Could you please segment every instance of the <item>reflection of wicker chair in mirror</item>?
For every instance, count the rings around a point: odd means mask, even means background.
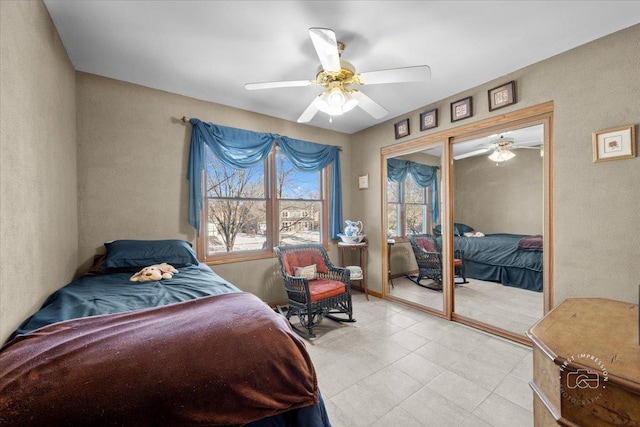
[[[414,235],[408,235],[415,257],[418,268],[418,277],[414,279],[410,277],[410,279],[420,286],[435,290],[442,290],[442,278],[443,274],[442,251],[435,237],[430,234],[418,234]],[[463,279],[463,283],[467,283],[462,251],[456,250],[454,254],[454,261],[455,275]],[[433,283],[424,285],[419,282],[426,278],[432,280]]]
[[[324,317],[340,322],[354,322],[350,283],[350,272],[345,268],[334,266],[329,259],[324,247],[318,244],[299,244],[301,245],[280,246],[275,248],[288,297],[288,309],[285,317],[290,321],[291,316],[298,316],[301,325],[308,330],[309,336],[314,337],[313,328],[319,324]],[[341,314],[345,316],[335,317],[333,314]],[[298,329],[292,324],[293,329]]]

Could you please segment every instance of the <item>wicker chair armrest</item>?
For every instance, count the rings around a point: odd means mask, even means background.
[[[429,252],[422,250],[417,254],[417,258],[421,259],[430,260],[434,259],[435,258],[441,258],[441,253],[439,252]]]
[[[346,268],[342,267],[338,267],[331,265],[333,266],[328,266],[328,273],[318,273],[318,277],[344,282],[346,284],[350,284],[350,271]]]
[[[435,268],[441,266],[442,262],[442,258],[441,253],[437,252],[429,252],[421,251],[420,256],[416,258],[416,262],[419,268]]]
[[[308,288],[308,280],[303,277],[297,276],[292,276],[285,273],[283,276],[284,283],[287,290],[298,291],[304,292],[304,290]]]

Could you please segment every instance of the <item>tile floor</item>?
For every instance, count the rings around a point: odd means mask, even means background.
[[[333,426],[392,426],[529,427],[533,425],[532,394],[528,384],[532,376],[532,356],[529,348],[484,333],[457,323],[447,321],[397,303],[372,297],[368,302],[362,293],[354,293],[354,312],[357,322],[340,324],[326,318],[315,330],[317,339],[305,340],[318,374],[319,384]]]
[[[455,307],[458,314],[519,334],[523,334],[539,320],[543,317],[543,294],[538,292],[506,286],[496,283],[472,279],[468,279],[468,283],[455,285]],[[442,292],[431,290],[417,285],[406,277],[393,279],[394,286],[390,293],[397,297],[439,310],[443,310],[443,297]],[[422,283],[429,283],[428,279],[423,279]]]

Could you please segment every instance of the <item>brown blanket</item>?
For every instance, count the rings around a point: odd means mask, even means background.
[[[531,236],[524,237],[519,240],[517,245],[517,249],[530,250],[543,250],[543,239],[541,235],[535,235]]]
[[[19,337],[5,346],[0,353],[0,424],[14,426],[59,425],[74,426],[87,425],[168,426],[191,425],[238,425],[293,409],[311,405],[318,402],[316,373],[303,342],[292,332],[289,323],[252,294],[234,293],[204,298],[162,307],[126,313],[90,317],[62,322],[42,328],[25,337]]]

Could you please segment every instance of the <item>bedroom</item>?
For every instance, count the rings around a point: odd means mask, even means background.
[[[343,148],[343,181],[354,183],[344,188],[345,217],[362,219],[370,239],[369,260],[382,260],[383,252],[377,224],[381,224],[380,148],[394,144],[392,120],[351,135],[307,126],[74,70],[43,3],[29,2],[20,6],[2,1],[2,229],[0,301],[0,334],[5,339],[23,318],[37,309],[47,295],[87,267],[103,242],[117,237],[162,238],[180,237],[193,242],[195,235],[186,222],[184,167],[188,151],[188,129],[177,119],[184,114],[255,131],[274,132],[313,141],[328,141]],[[514,110],[554,101],[554,113],[554,302],[577,296],[605,297],[625,301],[637,301],[640,248],[636,237],[640,232],[636,214],[640,209],[638,159],[593,164],[591,157],[591,132],[625,124],[637,123],[639,86],[637,50],[640,28],[637,24],[570,51],[424,106],[446,108],[447,104],[470,94],[483,101],[487,90],[507,80],[519,81],[519,101]],[[273,258],[217,266],[215,271],[233,283],[247,284],[247,290],[274,303],[285,298]],[[370,268],[369,290],[381,294],[384,272],[378,268]],[[473,122],[494,116],[480,100]],[[371,179],[368,191],[357,190],[357,176],[368,172]],[[601,183],[621,181],[615,192]],[[409,114],[414,127],[422,108]],[[455,127],[443,118],[440,130]],[[331,248],[332,257],[337,258],[337,249]],[[8,76],[4,70],[18,70]],[[412,127],[412,136],[421,134]]]

